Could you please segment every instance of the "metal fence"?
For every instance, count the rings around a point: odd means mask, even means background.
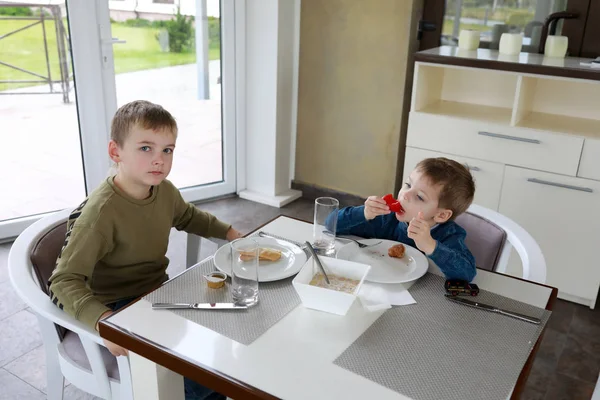
[[[9,20],[32,21],[31,23],[0,35],[0,41],[8,37],[41,24],[43,42],[45,55],[46,71],[47,76],[26,69],[2,60],[2,53],[0,53],[0,64],[12,69],[25,73],[39,79],[18,79],[0,80],[0,83],[9,84],[35,84],[37,83],[49,85],[49,92],[34,92],[30,91],[18,92],[13,91],[7,92],[0,91],[1,95],[28,94],[62,94],[64,104],[70,102],[69,95],[72,88],[71,82],[72,78],[70,56],[71,52],[68,31],[65,27],[63,22],[61,8],[57,5],[36,5],[23,3],[19,4],[9,3],[11,4],[0,4],[0,7],[35,7],[40,9],[39,15],[33,16],[0,16],[0,24],[4,21]],[[48,45],[48,34],[46,24],[47,21],[54,21],[54,27],[56,38],[60,75],[60,79],[53,79],[50,63],[50,53]],[[51,17],[47,16],[45,10],[49,10]],[[60,85],[60,89],[57,89],[56,85]]]

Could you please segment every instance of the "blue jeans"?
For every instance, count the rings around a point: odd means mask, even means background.
[[[226,396],[216,392],[184,376],[184,380],[185,400],[226,400]],[[107,304],[107,306],[114,311],[118,310],[124,307],[137,298],[130,298],[114,302],[116,303]]]

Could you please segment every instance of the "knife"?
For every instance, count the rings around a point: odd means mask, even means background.
[[[247,309],[247,306],[234,303],[194,303],[190,304],[184,303],[153,303],[152,306],[153,309]]]
[[[524,321],[535,324],[540,324],[541,320],[537,318],[532,317],[518,313],[501,309],[497,307],[463,298],[454,297],[450,296],[446,296],[447,299],[464,305],[504,315],[518,319]]]

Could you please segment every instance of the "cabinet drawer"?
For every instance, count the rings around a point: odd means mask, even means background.
[[[407,146],[421,148],[512,165],[569,175],[576,176],[583,144],[583,138],[528,129],[497,125],[479,121],[471,121],[451,117],[415,112],[411,112],[409,122]]]
[[[580,163],[579,167],[578,176],[591,179],[600,180],[600,140],[589,139],[585,139]]]
[[[519,224],[532,235],[542,249],[547,265],[547,284],[558,288],[561,293],[592,301],[596,299],[600,282],[600,272],[597,248],[600,241],[600,182],[506,166],[499,211]]]
[[[405,182],[410,173],[419,162],[425,158],[440,157],[445,157],[459,162],[468,166],[475,180],[476,188],[474,199],[474,203],[497,211],[499,201],[504,169],[504,165],[480,160],[415,148],[407,147],[405,155],[403,177]]]

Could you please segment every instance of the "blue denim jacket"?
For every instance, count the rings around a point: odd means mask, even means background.
[[[476,266],[474,257],[465,244],[466,231],[452,220],[432,227],[431,234],[432,238],[437,242],[434,252],[428,256],[440,269],[448,279],[462,279],[471,282],[476,274]],[[341,234],[349,234],[367,238],[376,238],[393,240],[404,243],[416,248],[415,242],[407,236],[408,224],[397,220],[394,214],[383,215],[367,221],[364,215],[364,206],[346,207],[338,211],[336,233]],[[328,227],[332,226],[327,222]]]

